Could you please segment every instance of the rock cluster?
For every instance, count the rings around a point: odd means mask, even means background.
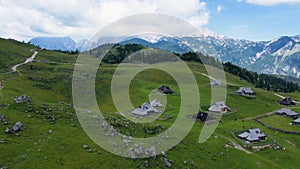
[[[16,104],[22,104],[27,102],[31,102],[32,101],[30,97],[25,94],[22,95],[17,97],[14,99],[14,100]]]

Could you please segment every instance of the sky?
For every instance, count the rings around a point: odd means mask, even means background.
[[[0,37],[16,39],[22,41],[27,41],[34,37],[41,36],[69,36],[77,41],[81,39],[88,39],[105,26],[121,18],[137,14],[158,12],[178,17],[187,21],[200,29],[209,30],[218,34],[227,36],[233,38],[253,40],[270,40],[283,35],[300,35],[300,23],[298,19],[300,15],[300,0],[184,0],[186,1],[178,0],[70,0],[66,1],[56,0],[47,1],[33,0],[0,0],[0,14],[1,18],[0,23],[1,30]]]

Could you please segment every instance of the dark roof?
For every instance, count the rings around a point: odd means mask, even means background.
[[[280,100],[280,104],[285,105],[295,105],[295,104],[292,99],[288,97],[289,98],[284,98],[281,102]]]
[[[159,91],[166,94],[170,94],[174,92],[170,87],[166,86],[163,85],[163,87],[162,85],[159,89],[158,87],[158,91]]]
[[[198,112],[196,119],[201,121],[202,122],[213,120],[215,119],[207,114],[209,113],[202,112]]]

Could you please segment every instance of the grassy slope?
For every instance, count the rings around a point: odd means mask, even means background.
[[[113,155],[103,150],[90,140],[81,128],[72,109],[67,103],[72,103],[71,94],[71,81],[73,66],[76,56],[50,51],[41,50],[35,59],[43,61],[28,64],[18,68],[23,75],[13,74],[0,74],[0,79],[5,79],[4,89],[0,91],[4,97],[0,97],[0,114],[5,114],[11,127],[16,121],[21,121],[24,125],[24,130],[20,132],[20,136],[10,135],[5,134],[4,131],[7,126],[0,122],[0,137],[7,140],[6,144],[0,143],[0,163],[11,168],[138,168],[146,159],[135,161]],[[228,86],[227,105],[238,110],[235,114],[224,116],[214,135],[219,137],[212,137],[203,144],[198,144],[198,138],[202,127],[202,123],[196,123],[191,131],[185,139],[168,153],[168,158],[175,161],[173,166],[177,168],[268,168],[297,168],[300,164],[296,159],[300,154],[300,136],[290,135],[273,131],[259,125],[249,118],[275,110],[281,107],[274,101],[281,99],[271,93],[260,89],[255,89],[257,95],[256,99],[250,99],[233,94],[237,87]],[[228,139],[236,141],[230,133],[233,129],[242,130],[251,127],[259,127],[266,133],[273,136],[286,150],[274,150],[266,149],[253,154],[247,154],[240,150],[224,147],[229,143]],[[148,98],[149,92],[163,84],[167,84],[177,91],[179,90],[173,78],[158,70],[150,69],[139,74],[132,82],[130,91],[134,105],[138,105]],[[122,119],[122,117],[111,114],[115,111],[110,94],[110,79],[116,65],[104,65],[99,71],[96,81],[97,85],[96,89],[98,101],[102,111],[106,112],[107,117],[115,116]],[[210,101],[209,79],[200,73],[206,71],[202,65],[195,63],[188,63],[192,69],[198,82],[201,96],[201,105],[208,105]],[[168,103],[175,107],[175,108],[163,114],[171,114],[173,118],[166,121],[155,120],[153,124],[160,124],[166,128],[173,123],[177,115],[177,111],[180,106],[178,102],[181,96],[168,96]],[[27,105],[14,105],[13,97],[24,93],[28,94],[33,100],[34,111],[24,112],[29,109]],[[22,60],[30,55],[31,46],[25,45],[12,45],[9,50],[18,51]],[[51,124],[46,115],[42,114],[44,108],[43,104],[53,109],[50,113],[55,115],[57,119],[55,124]],[[152,136],[145,133],[141,125],[136,125],[137,131],[120,128],[124,132],[139,136]],[[230,74],[226,74],[228,82],[243,86],[251,86],[251,85]],[[148,159],[152,168],[164,168],[164,163],[160,159],[156,160]],[[3,54],[1,62],[10,62],[10,57]],[[93,151],[91,153],[81,147],[87,143]],[[298,93],[282,94],[295,97],[299,97]],[[4,102],[11,105],[3,106]],[[286,141],[294,143],[296,147]],[[186,159],[188,164],[183,164]],[[66,111],[61,111],[62,107]],[[49,130],[54,131],[49,134]]]
[[[26,58],[31,56],[32,52],[31,53],[30,49],[34,49],[35,47],[29,44],[25,44],[14,40],[8,40],[0,38],[0,73],[11,71],[11,67],[16,64],[19,63],[24,62]]]

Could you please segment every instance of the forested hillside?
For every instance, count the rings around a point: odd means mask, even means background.
[[[209,56],[204,56],[203,54],[199,53],[190,52],[181,54],[176,53],[172,53],[165,51],[157,49],[148,48],[138,44],[130,44],[122,45],[118,44],[114,45],[104,45],[97,48],[89,51],[88,53],[92,54],[97,57],[102,55],[107,50],[111,48],[108,52],[103,59],[103,62],[111,64],[120,63],[128,56],[131,57],[127,61],[133,60],[140,63],[155,63],[165,61],[174,61],[178,59],[173,56],[177,56],[185,61],[190,61],[202,63],[205,61],[205,64],[214,65],[219,62],[214,58]],[[284,80],[286,79],[290,79],[283,76],[264,74],[260,74],[235,65],[229,62],[225,62],[227,63],[223,63],[224,70],[229,73],[235,75],[259,88],[266,90],[274,91],[279,92],[292,92],[300,90],[298,84],[292,81]],[[143,49],[151,49],[151,52],[146,53],[148,54],[143,53],[143,58],[139,58],[139,56],[130,56],[130,55]],[[161,58],[163,54],[164,59]]]

